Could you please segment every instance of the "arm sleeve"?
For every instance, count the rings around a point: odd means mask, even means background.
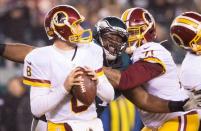
[[[108,80],[106,76],[105,76],[103,71],[101,67],[101,71],[100,69],[98,73],[97,71],[98,76],[98,80],[97,91],[97,95],[101,100],[106,102],[108,103],[114,99],[114,90],[112,86]]]
[[[31,110],[34,116],[39,117],[40,117],[46,113],[46,112],[50,111],[56,107],[60,102],[67,94],[67,93],[64,88],[64,87],[60,86],[62,87],[58,87],[54,90],[50,90],[46,88],[43,88],[31,87],[30,99],[31,103]]]
[[[101,48],[98,52],[98,55],[96,57],[97,63],[95,64],[95,68],[98,78],[97,92],[97,96],[103,101],[105,102],[109,102],[113,100],[114,98],[114,90],[111,84],[105,75],[102,68],[103,66],[103,52]]]
[[[164,69],[160,64],[156,63],[152,63],[141,60],[139,62],[138,60],[135,64],[129,65],[129,67],[125,70],[121,72],[121,76],[119,85],[118,89],[123,90],[131,89],[138,86],[143,84],[148,81],[162,74],[164,70],[162,69]]]
[[[34,116],[39,117],[43,115],[47,112],[55,108],[60,102],[68,93],[64,88],[63,85],[60,86],[56,88],[52,88],[51,86],[51,82],[49,78],[48,65],[46,60],[46,63],[42,63],[45,61],[40,61],[39,57],[33,53],[32,53],[25,58],[25,59],[23,75],[24,75],[23,83],[27,85],[31,86],[30,95],[31,110]]]

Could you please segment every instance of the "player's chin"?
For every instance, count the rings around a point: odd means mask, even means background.
[[[133,47],[127,47],[125,51],[127,54],[132,54],[134,50],[134,49],[131,48]]]

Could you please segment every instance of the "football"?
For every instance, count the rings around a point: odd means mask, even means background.
[[[92,104],[95,98],[97,90],[96,82],[92,80],[91,81],[92,76],[88,75],[86,71],[82,68],[80,68],[80,72],[81,71],[84,73],[81,75],[76,76],[79,77],[81,76],[84,80],[83,85],[84,86],[73,86],[72,89],[72,95],[85,105],[87,105],[88,106]]]

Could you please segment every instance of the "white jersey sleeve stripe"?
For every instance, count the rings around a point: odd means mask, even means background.
[[[163,72],[164,74],[166,70],[166,66],[164,62],[163,62],[159,59],[155,57],[147,57],[143,59],[142,60],[152,63],[156,63],[160,64],[163,68]]]
[[[47,80],[32,79],[26,77],[23,78],[23,83],[29,86],[36,87],[45,87],[50,88],[51,86],[51,82]]]

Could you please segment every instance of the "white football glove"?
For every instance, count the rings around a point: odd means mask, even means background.
[[[189,95],[189,98],[185,104],[184,104],[183,108],[186,112],[187,111],[194,109],[201,109],[201,90],[199,91],[194,92]]]

